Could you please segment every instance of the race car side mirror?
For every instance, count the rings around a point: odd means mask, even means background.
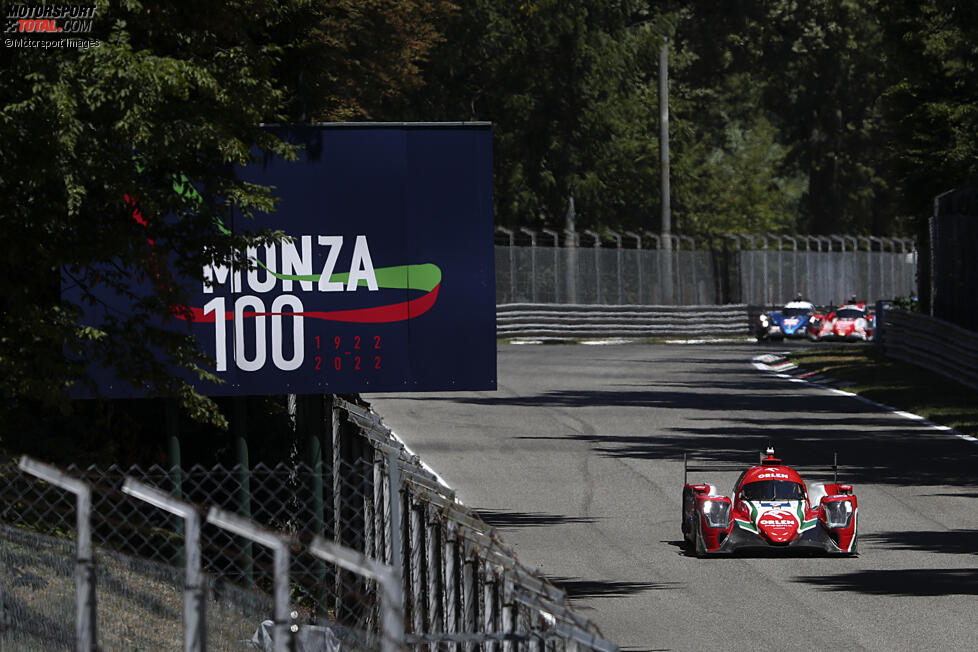
[[[843,484],[839,486],[839,491],[840,495],[852,495],[853,491],[853,486],[849,484]]]

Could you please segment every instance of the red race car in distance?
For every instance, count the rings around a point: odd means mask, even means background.
[[[875,324],[875,316],[868,313],[865,302],[858,302],[853,299],[827,315],[819,314],[813,315],[809,321],[808,328],[808,338],[813,341],[826,340],[830,339],[852,341],[868,341],[874,338]]]
[[[836,475],[834,482],[806,484],[796,470],[775,457],[773,448],[768,448],[766,458],[743,471],[743,466],[724,463],[689,465],[684,458],[685,473],[698,472],[742,471],[730,496],[720,494],[713,484],[685,482],[682,498],[682,532],[689,549],[699,557],[728,554],[741,551],[803,551],[842,555],[857,555],[857,536],[858,504],[851,485],[837,483],[837,465],[826,467],[796,467],[801,470],[815,472],[833,471]]]

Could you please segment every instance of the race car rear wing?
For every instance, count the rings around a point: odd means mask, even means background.
[[[684,485],[688,483],[688,472],[738,472],[746,470],[745,463],[719,462],[692,460],[692,465],[689,460],[685,452],[683,456],[684,468]],[[800,466],[790,465],[791,468],[800,473],[833,473],[833,482],[838,484],[838,468],[837,453],[833,453],[833,464],[829,466],[807,465]],[[764,465],[766,461],[761,453],[760,463]],[[780,464],[781,460],[775,460]]]

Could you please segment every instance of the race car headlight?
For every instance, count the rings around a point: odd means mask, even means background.
[[[723,501],[707,500],[702,503],[702,511],[708,525],[712,528],[718,528],[725,529],[729,526],[730,516],[730,503]]]
[[[770,323],[768,316],[764,314],[760,314],[759,321],[762,327],[768,327]]]
[[[852,503],[848,500],[824,502],[823,504],[825,515],[825,524],[831,528],[845,528],[849,526],[852,516],[853,510]]]

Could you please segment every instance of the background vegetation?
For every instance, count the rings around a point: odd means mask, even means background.
[[[181,290],[159,280],[174,271],[198,280],[203,259],[235,257],[249,243],[280,237],[272,232],[229,237],[214,228],[214,221],[274,207],[270,191],[237,182],[232,166],[252,160],[254,147],[287,155],[287,150],[258,127],[263,122],[354,120],[488,120],[494,123],[496,216],[500,225],[563,228],[570,197],[575,199],[579,228],[659,229],[658,56],[664,42],[670,53],[673,232],[764,231],[909,235],[920,231],[936,193],[975,181],[978,171],[978,4],[948,0],[749,0],[597,0],[569,3],[552,0],[404,0],[180,0],[99,2],[94,48],[5,48],[0,70],[0,234],[0,416],[5,440],[16,430],[29,442],[33,431],[85,438],[146,419],[119,420],[122,409],[66,401],[65,387],[85,380],[80,360],[96,360],[161,396],[178,396],[187,415],[223,427],[225,410],[166,373],[172,364],[202,376],[204,361],[191,340],[162,327]],[[60,297],[61,269],[83,289],[102,282],[124,289],[133,274],[158,290],[135,311],[96,329],[78,323],[78,309]],[[174,193],[174,180],[186,173],[196,190]],[[178,254],[161,261],[148,238]],[[85,435],[70,430],[79,420],[99,426]]]

